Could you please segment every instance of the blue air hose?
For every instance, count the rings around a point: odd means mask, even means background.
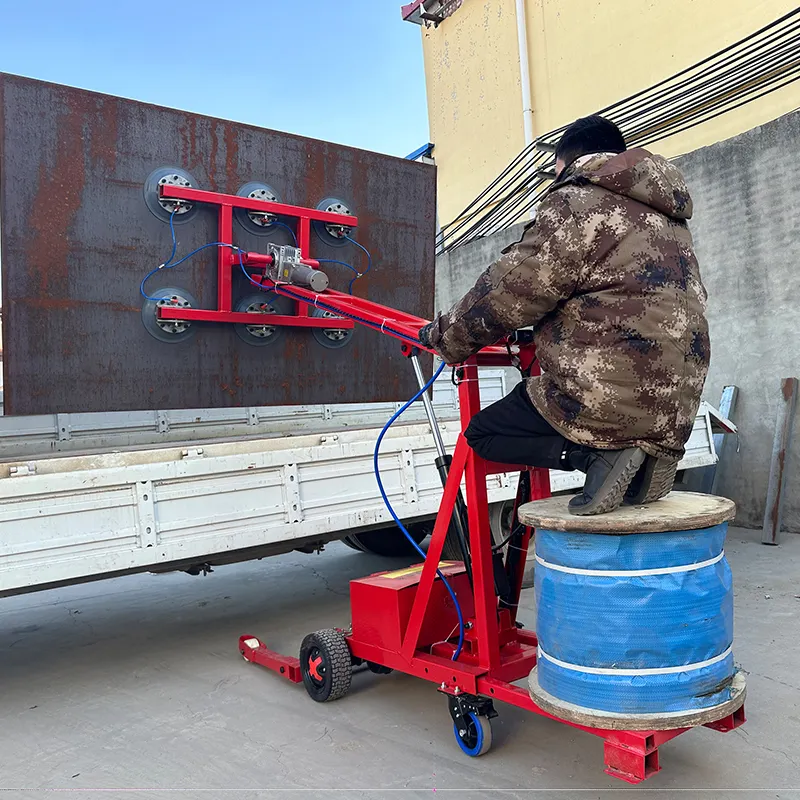
[[[287,224],[277,220],[273,220],[267,227],[277,226],[283,228],[289,232],[292,237],[293,241],[295,247],[297,247],[297,238],[295,233],[293,229]]]
[[[356,274],[351,280],[348,287],[348,291],[352,296],[353,290],[353,284],[360,278],[369,273],[372,267],[372,258],[368,249],[347,234],[343,237],[362,251],[366,256],[368,261],[367,266],[363,273],[351,267]]]
[[[376,442],[373,461],[375,475],[381,496],[386,507],[396,524],[420,556],[425,560],[426,554],[412,537],[394,510],[389,500],[380,476],[379,463],[379,456],[380,446],[385,435],[391,426],[407,409],[427,392],[447,365],[443,362],[423,388],[421,389],[390,418],[381,431]],[[436,572],[453,600],[458,619],[459,633],[458,645],[452,657],[453,661],[457,660],[463,648],[465,629],[462,611],[454,591],[441,571],[437,568]]]

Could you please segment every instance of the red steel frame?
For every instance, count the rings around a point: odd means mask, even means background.
[[[345,632],[352,656],[398,670],[437,684],[440,692],[454,696],[466,694],[502,701],[603,738],[606,773],[631,783],[639,783],[659,771],[658,747],[689,728],[660,731],[616,731],[579,725],[559,718],[539,708],[525,689],[513,684],[526,677],[537,662],[537,634],[516,626],[516,613],[531,530],[525,530],[513,580],[511,607],[499,608],[494,583],[486,479],[489,475],[520,471],[519,466],[490,463],[480,458],[467,444],[463,431],[480,408],[478,366],[510,366],[518,361],[531,365],[535,355],[532,345],[520,346],[513,355],[510,347],[494,345],[481,351],[460,367],[459,395],[462,433],[459,437],[400,651],[390,650]],[[466,487],[469,545],[472,562],[475,617],[467,622],[464,648],[457,661],[451,660],[456,648],[452,641],[435,645],[432,652],[418,646],[440,560],[462,481]],[[271,284],[277,293],[297,297],[312,306],[316,303],[345,315],[354,315],[363,323],[403,342],[407,354],[425,320],[373,302],[329,290],[319,295],[300,287]],[[252,636],[240,637],[240,650],[246,659],[276,671],[294,683],[303,681],[298,659],[273,652],[261,643],[252,647]],[[550,496],[549,471],[544,469],[532,469],[530,499],[538,499]],[[744,707],[707,727],[725,732],[745,723]]]
[[[319,262],[310,258],[311,222],[316,221],[354,228],[358,225],[357,217],[291,205],[178,186],[163,185],[159,187],[159,197],[218,206],[218,241],[233,245],[233,208],[256,211],[297,220],[297,242],[304,263],[314,268],[319,268]],[[240,269],[240,254],[244,266],[262,270],[271,261],[267,256],[257,253],[234,251],[227,247],[219,247],[217,273],[217,310],[183,308],[166,306],[158,307],[157,314],[160,319],[243,324],[264,324],[263,316],[259,313],[233,312],[232,283],[233,269]],[[353,329],[353,320],[313,317],[308,303],[296,301],[296,311],[294,315],[271,314],[269,318],[269,326],[280,326]]]

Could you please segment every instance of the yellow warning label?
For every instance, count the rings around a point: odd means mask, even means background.
[[[400,570],[384,573],[378,577],[391,579],[400,578],[420,573],[425,565],[422,564]],[[439,569],[455,566],[457,562],[439,562]]]

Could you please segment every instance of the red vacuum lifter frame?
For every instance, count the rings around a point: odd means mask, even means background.
[[[513,354],[511,344],[486,348],[459,367],[459,393],[462,433],[458,438],[424,566],[351,581],[352,629],[343,632],[353,662],[398,670],[437,684],[440,691],[456,702],[461,698],[469,709],[475,703],[492,717],[491,701],[500,700],[603,738],[606,773],[635,784],[659,771],[658,747],[689,728],[660,731],[614,731],[577,725],[547,713],[534,702],[527,691],[513,682],[526,678],[538,659],[536,633],[517,626],[516,615],[531,530],[527,528],[506,556],[505,566],[511,585],[510,602],[497,602],[486,481],[488,475],[519,471],[519,466],[490,463],[477,456],[467,443],[462,432],[480,409],[479,366],[535,366],[533,345],[520,345]],[[330,290],[318,295],[302,287],[273,285],[276,292],[355,318],[362,323],[400,340],[407,356],[425,320],[382,305]],[[462,480],[465,484],[472,586],[463,563],[440,563],[445,540],[459,500]],[[245,659],[276,671],[295,684],[303,681],[300,659],[275,653],[251,635],[240,637],[240,650]],[[451,660],[455,650],[453,623],[455,612],[436,575],[437,565],[447,576],[463,608],[467,630],[463,649],[457,661]],[[517,498],[517,504],[550,496],[548,469],[530,469],[529,496]],[[745,722],[743,707],[727,717],[705,726],[726,733]]]
[[[218,206],[218,242],[232,243],[233,231],[233,209],[255,211],[296,220],[297,245],[302,255],[302,263],[313,268],[319,268],[319,262],[310,258],[312,221],[354,228],[358,225],[357,217],[280,203],[172,185],[161,185],[158,192],[161,198]],[[161,306],[156,311],[159,319],[224,323],[264,324],[263,315],[256,312],[233,312],[232,281],[233,269],[240,269],[240,255],[244,266],[253,269],[263,269],[270,257],[259,253],[234,251],[228,247],[219,247],[217,273],[217,310]],[[354,329],[353,320],[324,318],[311,316],[311,308],[307,303],[297,302],[295,315],[270,314],[269,325],[329,329]]]

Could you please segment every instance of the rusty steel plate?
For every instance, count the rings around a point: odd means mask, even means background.
[[[235,194],[245,183],[256,182],[270,186],[283,202],[315,208],[324,198],[342,198],[360,219],[354,236],[373,253],[374,269],[355,286],[356,294],[430,319],[433,309],[435,212],[435,169],[431,166],[315,140],[0,73],[0,220],[2,224],[2,267],[5,413],[15,414],[381,401],[399,401],[416,391],[413,374],[396,341],[360,327],[344,348],[324,348],[308,330],[287,329],[271,346],[252,346],[229,325],[200,325],[195,336],[178,343],[159,343],[142,325],[141,277],[168,258],[171,248],[170,227],[152,214],[144,202],[143,184],[157,167],[172,166],[188,171],[201,189]],[[205,308],[216,308],[216,250],[211,247],[178,268],[157,273],[146,288],[150,292],[169,286],[185,290]],[[216,208],[200,206],[191,218],[176,224],[179,256],[217,238]],[[362,254],[353,246],[335,247],[312,234],[312,257],[342,259],[363,268]],[[234,222],[233,244],[262,252],[266,240]],[[328,264],[332,288],[345,289],[351,275],[343,268]],[[252,288],[235,269],[233,303],[252,293]],[[287,234],[278,232],[272,240],[288,244]]]

